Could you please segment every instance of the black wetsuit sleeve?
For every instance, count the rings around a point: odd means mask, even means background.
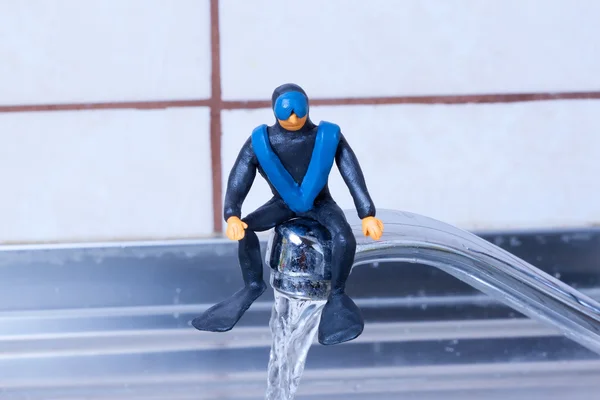
[[[225,221],[233,216],[241,218],[241,211],[242,205],[255,179],[257,168],[257,161],[251,143],[251,139],[248,139],[241,149],[229,175],[224,203],[224,215]]]
[[[363,174],[357,158],[355,154],[342,134],[341,135],[336,155],[336,162],[342,177],[348,187],[353,199],[359,218],[364,218],[370,216],[375,216],[376,211],[375,206],[369,194]]]

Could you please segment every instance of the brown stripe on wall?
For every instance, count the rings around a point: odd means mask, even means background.
[[[600,92],[557,92],[555,93],[529,93],[495,94],[452,95],[416,96],[368,97],[346,98],[311,98],[311,105],[376,105],[399,104],[467,104],[490,103],[506,103],[540,101],[600,99]],[[221,110],[250,109],[267,108],[271,106],[270,100],[226,101],[221,100],[220,72],[212,73],[213,80],[216,75],[217,80],[212,81],[212,91],[217,95],[207,99],[146,101],[84,103],[46,104],[20,105],[0,105],[0,113],[19,112],[57,111],[98,110],[123,109],[161,109],[185,107],[209,107]],[[216,69],[220,64],[220,57],[215,54],[212,64]],[[213,46],[219,46],[218,36]]]
[[[201,107],[210,105],[210,99],[199,99],[197,100],[174,100],[152,101],[124,102],[81,103],[22,105],[0,105],[0,113],[19,112],[59,111],[97,110],[124,109],[161,109],[187,107]]]
[[[315,106],[364,105],[420,104],[472,104],[495,103],[506,103],[540,101],[561,100],[569,100],[600,99],[600,92],[561,92],[557,93],[530,93],[496,94],[456,95],[414,96],[376,97],[342,98],[311,98],[310,103]],[[222,104],[223,109],[250,109],[267,108],[271,106],[270,100],[251,100],[249,101],[224,101]]]
[[[211,155],[212,179],[213,231],[220,234],[223,230],[222,217],[222,176],[221,153],[221,133],[222,129],[221,116],[222,97],[221,86],[220,40],[219,9],[219,0],[210,0],[211,40],[211,78],[210,141]]]

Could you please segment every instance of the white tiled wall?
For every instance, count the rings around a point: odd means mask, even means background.
[[[210,94],[210,62],[209,7],[207,0],[28,0],[26,1],[0,1],[0,101],[1,105],[91,102],[139,101],[148,100],[207,98]]]
[[[268,99],[274,87],[289,80],[303,85],[312,97],[388,96],[579,91],[600,90],[600,57],[594,47],[600,3],[595,0],[372,0],[308,0],[301,2],[219,0],[223,97],[227,100]],[[358,155],[379,208],[398,208],[426,214],[470,229],[577,226],[600,223],[599,101],[551,101],[547,102],[485,105],[431,105],[314,107],[312,119],[339,122]],[[75,241],[203,236],[212,232],[209,112],[201,107],[147,111],[131,110],[0,114],[0,178],[4,185],[0,199],[0,242]],[[211,95],[209,0],[33,0],[0,2],[0,105],[48,104],[203,99]],[[273,120],[271,110],[223,111],[223,174],[224,182],[237,151],[255,125]],[[259,180],[243,211],[249,212],[267,199],[266,185]],[[353,204],[336,171],[330,185],[341,205],[351,208]]]
[[[546,102],[478,105],[425,105],[312,107],[313,121],[328,120],[339,124],[362,165],[369,189],[378,208],[389,208],[413,211],[470,229],[499,229],[583,225],[600,220],[600,206],[596,200],[600,194],[600,134],[600,101],[558,101]],[[223,166],[228,172],[235,159],[239,146],[246,140],[254,126],[274,120],[270,109],[250,111],[229,111],[224,113]],[[330,183],[332,192],[342,208],[353,209],[353,202],[336,168]],[[250,194],[243,211],[250,212],[270,198],[269,187],[257,176],[257,184]]]
[[[223,49],[223,94],[226,99],[261,99],[267,97],[269,89],[289,80],[301,84],[314,96],[320,97],[533,92],[591,90],[600,88],[600,59],[593,43],[598,36],[598,20],[600,4],[597,0],[356,0],[306,0],[299,2],[264,0],[245,1],[221,0],[222,8],[221,26]]]
[[[211,178],[208,136],[200,134],[208,129],[208,110],[203,108],[183,108],[169,110],[141,111],[123,110],[0,114],[0,181],[3,185],[0,200],[0,242],[35,242],[192,237],[212,233],[211,192]]]

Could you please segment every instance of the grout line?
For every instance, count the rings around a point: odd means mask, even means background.
[[[213,232],[218,233],[222,233],[223,227],[221,215],[222,191],[222,185],[221,136],[222,132],[221,111],[222,103],[221,80],[220,45],[219,12],[219,0],[210,0],[211,67],[211,89],[210,112],[210,138],[212,181]]]
[[[381,105],[404,104],[470,104],[499,103],[527,102],[538,101],[567,100],[600,99],[600,92],[561,92],[559,93],[529,93],[495,94],[453,95],[413,96],[373,97],[341,98],[312,98],[310,102],[312,106],[322,106],[326,105],[330,106],[349,105]],[[231,110],[236,109],[247,109],[268,108],[272,105],[269,100],[251,100],[247,101],[224,101],[222,105],[223,109]]]
[[[52,104],[13,105],[0,105],[0,113],[23,112],[64,111],[95,110],[130,109],[142,109],[147,110],[186,107],[205,107],[210,105],[210,99],[197,99],[195,100],[175,100],[153,101],[123,102],[84,103]]]
[[[446,95],[374,97],[338,98],[311,98],[311,106],[368,105],[413,104],[473,104],[527,102],[540,101],[600,99],[600,92],[558,92],[554,93],[529,93],[495,94]],[[221,86],[217,82],[212,82],[213,88],[218,97],[214,97],[207,99],[126,102],[50,104],[16,105],[0,105],[0,113],[21,112],[58,111],[95,110],[120,109],[160,109],[180,107],[209,107],[219,110],[254,109],[271,107],[271,100],[229,100],[223,101],[221,97]],[[220,67],[220,55],[214,55],[213,66]],[[220,71],[216,72],[216,79],[220,79]],[[217,36],[215,46],[220,46]]]

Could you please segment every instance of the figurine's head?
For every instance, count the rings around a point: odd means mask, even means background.
[[[278,122],[285,130],[292,131],[298,131],[306,125],[308,118],[308,113],[309,109],[308,98],[304,90],[296,84],[289,83],[280,86],[275,89],[272,96],[272,105],[275,116]]]

